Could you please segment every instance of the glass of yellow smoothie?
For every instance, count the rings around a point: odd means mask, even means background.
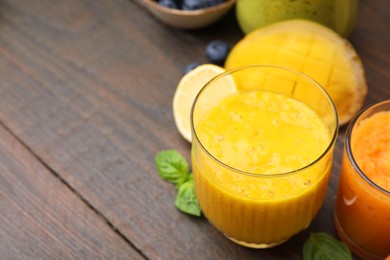
[[[344,149],[335,214],[335,226],[341,238],[351,249],[357,255],[363,259],[384,259],[390,255],[390,99],[372,106],[358,114],[348,127],[345,138]]]
[[[337,114],[331,99],[318,83],[302,74],[286,68],[270,66],[249,66],[229,70],[211,80],[199,93],[193,105],[191,115],[192,137],[192,148],[191,153],[194,176],[195,191],[204,215],[215,227],[231,240],[244,246],[255,248],[266,248],[279,245],[309,225],[322,205],[325,197],[328,181],[331,173],[333,148],[338,132]]]

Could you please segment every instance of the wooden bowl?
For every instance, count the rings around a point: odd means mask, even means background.
[[[166,24],[170,26],[182,29],[196,29],[204,27],[209,25],[215,22],[221,18],[232,8],[236,1],[237,0],[227,0],[226,2],[213,7],[191,11],[187,11],[175,9],[171,9],[160,5],[156,2],[152,0],[143,0],[143,2],[146,7],[157,19]]]

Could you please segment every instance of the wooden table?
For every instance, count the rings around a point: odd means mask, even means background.
[[[2,0],[0,7],[0,259],[254,259],[300,259],[303,244],[311,232],[325,231],[335,235],[332,217],[339,173],[345,127],[341,128],[335,149],[334,168],[324,205],[312,224],[308,229],[300,233],[281,246],[266,250],[252,250],[233,244],[208,223],[205,218],[195,218],[181,213],[174,207],[175,187],[159,178],[154,164],[154,157],[159,151],[170,148],[178,150],[189,159],[190,145],[177,133],[172,114],[172,97],[185,65],[196,61],[202,63],[208,62],[204,54],[205,45],[212,39],[222,39],[233,45],[243,36],[238,27],[233,12],[213,26],[197,31],[181,31],[162,25],[147,12],[139,0]],[[361,0],[357,25],[350,39],[364,63],[369,89],[365,106],[390,98],[390,3],[386,0]]]

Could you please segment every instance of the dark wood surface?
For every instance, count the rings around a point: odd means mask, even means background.
[[[300,259],[303,244],[311,232],[325,231],[336,236],[332,218],[340,164],[345,127],[341,128],[335,149],[334,168],[324,205],[310,227],[277,248],[263,250],[252,250],[233,244],[211,226],[205,218],[193,218],[178,212],[174,207],[175,187],[159,179],[154,164],[154,157],[159,151],[170,148],[178,150],[190,160],[190,146],[178,133],[175,127],[171,107],[174,92],[185,65],[194,62],[206,63],[205,46],[211,39],[223,39],[233,46],[243,35],[238,28],[233,11],[216,24],[202,30],[192,31],[177,30],[161,24],[148,13],[139,0],[2,0],[0,6],[0,259],[7,259],[261,259]],[[390,98],[390,2],[382,0],[361,0],[356,28],[349,38],[360,56],[365,67],[369,91],[365,106]]]

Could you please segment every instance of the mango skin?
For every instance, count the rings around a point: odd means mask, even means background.
[[[278,21],[294,19],[307,19],[324,25],[332,29],[344,37],[347,37],[353,29],[355,24],[358,7],[358,0],[237,0],[236,7],[236,16],[239,24],[243,32],[246,34],[256,29]]]

